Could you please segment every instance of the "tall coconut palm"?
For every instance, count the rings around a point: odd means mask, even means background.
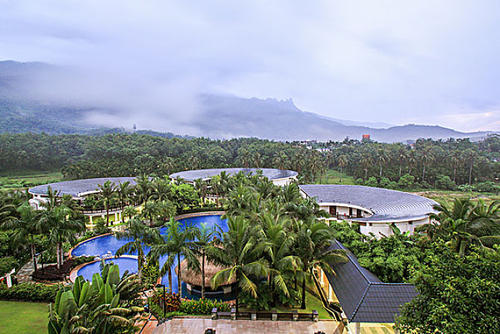
[[[120,182],[116,188],[117,197],[119,201],[122,213],[125,207],[125,206],[129,205],[130,201],[131,198],[134,191],[134,188],[129,181],[125,182],[121,183]]]
[[[41,220],[41,212],[34,210],[27,202],[17,209],[17,212],[20,218],[9,217],[9,219],[5,219],[1,225],[2,229],[10,229],[14,230],[13,238],[15,242],[22,244],[26,243],[30,246],[31,256],[35,272],[37,270],[36,253],[36,237],[43,233],[45,226]]]
[[[149,198],[152,192],[152,187],[150,178],[145,174],[142,174],[136,178],[136,191],[137,199],[139,204],[145,203]]]
[[[264,249],[264,245],[258,242],[254,234],[255,229],[249,220],[243,217],[238,216],[236,217],[228,217],[228,231],[223,233],[220,248],[216,247],[212,248],[211,255],[214,261],[226,268],[216,273],[211,280],[211,284],[214,289],[223,284],[227,284],[234,279],[236,280],[236,312],[238,312],[239,306],[239,299],[240,289],[245,292],[250,294],[257,299],[257,285],[252,279],[260,280],[268,275],[268,267],[266,262],[261,256]]]
[[[110,208],[116,198],[116,188],[115,184],[108,180],[104,184],[100,185],[98,185],[99,192],[97,195],[99,202],[103,205],[104,205],[106,212],[106,227],[110,226],[109,225],[109,214]]]
[[[288,227],[290,223],[290,218],[282,215],[275,211],[264,211],[259,214],[259,220],[261,228],[261,240],[264,244],[266,257],[269,264],[269,273],[268,277],[269,285],[273,294],[273,304],[277,303],[276,292],[282,292],[286,297],[290,296],[287,276],[290,277],[300,271],[302,264],[299,257],[290,253],[295,240],[295,236],[289,232]]]
[[[377,153],[377,160],[379,164],[379,177],[381,178],[383,174],[383,166],[388,162],[389,158],[387,151],[383,148],[380,148]]]
[[[168,263],[173,263],[175,256],[176,258],[178,266],[177,270],[178,284],[178,293],[182,298],[182,266],[181,257],[184,257],[192,267],[199,267],[199,262],[196,256],[195,250],[196,246],[194,242],[195,234],[195,229],[187,226],[182,229],[179,222],[172,218],[168,224],[166,225],[168,237],[170,241],[170,254],[167,260]]]
[[[41,205],[43,207],[47,210],[49,210],[53,209],[59,205],[61,200],[61,197],[59,196],[60,192],[58,191],[53,190],[51,186],[48,186],[46,196],[47,194],[46,201],[42,202]]]
[[[337,163],[340,168],[340,172],[341,174],[343,173],[343,169],[348,165],[348,157],[344,154],[343,154],[339,156],[337,160]]]
[[[59,269],[64,261],[64,256],[63,243],[68,241],[71,242],[76,242],[76,234],[85,230],[85,223],[81,216],[77,216],[70,208],[61,205],[54,208],[54,209],[46,211],[42,213],[41,221],[49,231],[49,239],[56,245],[56,256],[57,268]]]
[[[433,147],[432,145],[428,144],[426,144],[422,149],[420,153],[420,157],[422,162],[422,182],[424,182],[425,181],[426,169],[430,163],[434,160]]]
[[[205,298],[205,266],[207,259],[207,250],[209,254],[213,246],[214,240],[213,240],[216,233],[215,229],[213,227],[209,228],[206,223],[202,223],[199,228],[195,230],[195,238],[196,236],[195,245],[195,253],[201,257],[201,263],[199,269],[200,269],[202,278],[201,283],[201,298]]]
[[[120,239],[130,240],[116,251],[116,256],[130,253],[137,252],[138,262],[138,272],[140,277],[146,255],[144,250],[144,246],[154,244],[160,237],[159,232],[157,229],[146,226],[138,219],[133,219],[130,223],[130,228],[124,232],[119,232],[115,233],[116,237]]]
[[[332,232],[324,222],[318,221],[313,217],[300,221],[296,237],[295,252],[301,260],[303,277],[302,282],[302,297],[301,308],[306,309],[306,278],[314,276],[313,269],[317,267],[321,268],[323,271],[335,274],[332,268],[332,264],[345,262],[347,259],[344,250],[332,249],[331,245],[334,240]]]
[[[122,214],[126,217],[128,217],[129,223],[133,222],[132,221],[132,218],[137,215],[138,211],[137,210],[134,206],[126,206],[123,210]]]

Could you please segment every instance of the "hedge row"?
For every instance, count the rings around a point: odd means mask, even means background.
[[[54,302],[56,294],[61,285],[49,285],[33,283],[20,283],[22,284],[14,285],[9,289],[5,284],[0,284],[0,300],[15,300],[35,302]]]

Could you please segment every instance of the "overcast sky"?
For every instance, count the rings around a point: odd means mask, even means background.
[[[464,131],[500,129],[500,1],[435,0],[431,1],[333,1],[144,1],[0,0],[0,60],[37,61],[77,67],[87,76],[77,89],[71,87],[71,93],[84,99],[105,100],[119,109],[126,105],[129,119],[149,109],[164,114],[167,119],[185,119],[196,114],[198,107],[194,97],[201,92],[225,93],[246,97],[292,98],[299,108],[324,115],[348,120],[387,122],[393,124],[438,124]]]

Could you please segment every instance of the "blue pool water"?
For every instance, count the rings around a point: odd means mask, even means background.
[[[102,256],[108,254],[114,255],[119,248],[131,240],[127,239],[118,239],[112,235],[108,235],[86,241],[75,248],[72,252],[72,256]],[[227,222],[218,215],[209,215],[207,216],[192,217],[180,220],[181,226],[185,226],[197,227],[204,223],[210,228],[219,228],[225,233],[228,229]],[[135,272],[137,272],[137,260],[128,258],[122,258],[114,259],[109,260],[119,265],[121,274],[126,270],[133,271],[129,268],[132,268],[131,262],[135,262]],[[87,279],[92,277],[92,273],[99,273],[99,262],[96,262],[96,266],[92,264],[81,269],[77,273]],[[173,291],[177,293],[178,291],[177,276],[172,266],[172,279]],[[168,277],[166,274],[162,279],[162,283],[168,287]],[[164,264],[167,258],[166,256],[160,257],[160,267]],[[167,229],[161,228],[159,233],[164,234]],[[144,251],[148,254],[149,248],[144,246]],[[117,261],[115,260],[126,259],[126,261]],[[128,255],[136,255],[136,253],[131,253]],[[178,264],[176,259],[175,266]]]
[[[116,258],[110,258],[105,260],[106,264],[111,262],[119,266],[120,270],[120,275],[122,275],[125,271],[129,271],[129,273],[137,273],[138,267],[137,260],[133,258],[123,257]],[[90,281],[94,273],[100,273],[100,267],[101,261],[97,261],[84,266],[78,270],[78,275],[83,277],[85,279]]]

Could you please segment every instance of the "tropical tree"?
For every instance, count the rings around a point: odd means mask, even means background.
[[[141,271],[145,262],[146,255],[144,249],[145,246],[149,246],[155,243],[160,238],[158,230],[147,226],[138,219],[134,218],[130,223],[130,228],[123,232],[119,232],[115,233],[116,237],[119,239],[131,240],[119,248],[115,253],[116,257],[126,254],[137,252],[138,262],[138,269],[139,277],[141,277]]]
[[[335,274],[332,268],[332,264],[346,262],[347,258],[343,250],[336,249],[332,249],[331,245],[334,240],[333,235],[327,224],[321,221],[317,221],[314,217],[308,217],[310,218],[299,221],[294,252],[300,258],[302,265],[302,297],[301,308],[306,309],[306,277],[312,278],[314,274],[313,270],[318,267],[327,273]]]
[[[201,263],[199,268],[202,277],[201,282],[201,298],[205,298],[205,266],[207,259],[207,252],[209,255],[214,243],[214,236],[216,235],[216,231],[213,227],[209,228],[206,223],[202,223],[198,228],[194,230],[196,239],[194,243],[195,245],[195,253],[201,257]]]
[[[134,190],[134,188],[129,181],[125,181],[127,182],[119,183],[116,189],[117,196],[120,204],[120,208],[123,213],[125,206],[129,204],[133,194]]]
[[[49,239],[56,247],[56,264],[59,270],[64,260],[64,256],[63,243],[68,241],[72,243],[76,241],[76,234],[85,230],[85,222],[82,216],[77,214],[69,208],[61,205],[56,207],[53,209],[42,212],[42,215],[40,221],[48,231],[49,235]]]
[[[492,202],[489,206],[482,201],[478,201],[476,205],[469,199],[463,199],[459,198],[454,200],[452,207],[442,204],[434,205],[435,212],[430,217],[440,222],[436,235],[450,240],[450,245],[462,258],[470,243],[476,243],[482,245],[481,238],[496,236],[500,235],[499,219],[500,209],[497,201]]]
[[[44,232],[46,225],[43,224],[41,220],[41,212],[34,210],[27,202],[17,209],[17,213],[19,214],[19,218],[10,217],[10,219],[6,219],[0,226],[4,229],[10,229],[14,231],[13,236],[14,241],[21,244],[26,243],[30,246],[31,255],[34,271],[37,271],[36,250],[36,237]]]
[[[261,256],[264,250],[264,244],[258,242],[254,234],[255,228],[248,219],[240,216],[233,217],[231,216],[227,219],[228,225],[228,231],[222,234],[222,240],[219,247],[214,247],[210,250],[213,261],[227,268],[217,272],[212,278],[211,283],[213,290],[222,284],[226,284],[236,279],[236,312],[238,312],[239,306],[239,299],[240,289],[257,299],[257,287],[255,279],[260,279],[267,276],[268,272],[268,266],[265,260]]]
[[[116,188],[115,184],[108,180],[104,184],[100,185],[98,185],[99,191],[97,195],[99,202],[105,207],[106,213],[106,227],[110,226],[109,225],[109,214],[110,208],[116,198]]]
[[[122,214],[127,217],[128,217],[129,223],[131,223],[132,218],[137,215],[138,211],[137,210],[134,206],[127,206],[123,209]]]

